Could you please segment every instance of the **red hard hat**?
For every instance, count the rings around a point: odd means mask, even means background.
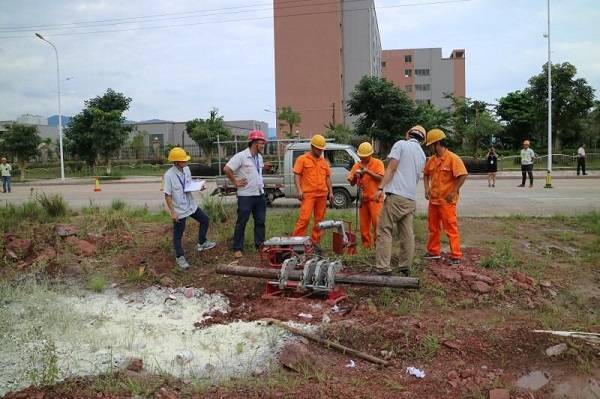
[[[266,141],[266,139],[264,133],[260,130],[253,130],[249,132],[248,137],[248,141],[251,142],[255,140],[261,140]]]

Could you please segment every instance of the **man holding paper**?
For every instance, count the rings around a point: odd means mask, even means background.
[[[245,228],[251,213],[254,220],[254,244],[257,249],[264,243],[265,235],[266,205],[262,173],[263,163],[262,153],[267,142],[264,133],[259,130],[254,130],[248,133],[248,148],[234,155],[224,167],[224,172],[230,181],[237,189],[237,197],[238,201],[237,216],[233,240],[234,258],[241,258],[244,245]]]
[[[164,190],[165,200],[171,217],[173,221],[173,243],[176,256],[176,263],[180,269],[188,269],[189,265],[184,255],[184,251],[182,245],[182,239],[186,224],[187,217],[190,217],[199,222],[199,234],[197,247],[197,251],[203,251],[211,249],[215,247],[216,243],[206,239],[209,223],[209,218],[198,206],[192,194],[193,189],[204,189],[198,186],[199,182],[193,182],[190,170],[186,162],[190,160],[190,157],[183,148],[175,147],[169,151],[168,161],[173,162],[173,166],[167,170],[164,176]]]

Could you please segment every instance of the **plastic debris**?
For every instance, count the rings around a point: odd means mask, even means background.
[[[308,319],[312,319],[313,317],[313,315],[312,314],[304,313],[299,313],[298,316],[302,318]]]
[[[356,368],[356,365],[354,361],[352,360],[350,360],[348,364],[345,365],[346,368]]]
[[[179,365],[183,365],[190,362],[193,358],[194,357],[192,352],[190,351],[185,351],[180,353],[175,356],[175,360]]]
[[[424,371],[414,367],[407,367],[406,371],[407,373],[407,374],[415,376],[417,378],[423,378],[425,377],[425,373]]]

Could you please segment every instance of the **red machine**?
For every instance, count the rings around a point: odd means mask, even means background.
[[[340,261],[334,261],[315,255],[315,249],[310,237],[274,237],[264,242],[261,254],[261,267],[280,269],[278,280],[266,280],[265,285],[265,292],[262,298],[269,299],[285,296],[296,298],[301,298],[315,295],[325,297],[329,303],[335,303],[347,297],[346,292],[341,288],[335,286],[335,274],[341,269],[342,265]],[[289,281],[288,276],[291,270],[302,270],[303,276],[302,281]]]

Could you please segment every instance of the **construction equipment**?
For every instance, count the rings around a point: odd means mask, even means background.
[[[342,254],[353,255],[356,253],[356,233],[352,231],[352,226],[351,222],[342,220],[325,220],[327,221],[322,221],[317,225],[320,230],[335,230],[332,234],[332,250],[335,254],[344,255]]]

